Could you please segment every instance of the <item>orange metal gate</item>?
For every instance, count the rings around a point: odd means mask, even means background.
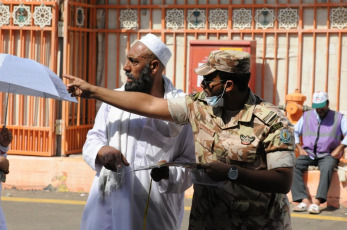
[[[0,2],[1,16],[2,18],[0,28],[0,52],[16,55],[22,57],[30,58],[44,64],[56,72],[57,68],[57,40],[57,3],[54,1],[31,1],[33,2],[26,1],[24,5],[19,1],[9,1],[3,0]],[[56,102],[50,99],[46,99],[29,96],[15,95],[10,95],[9,102],[7,120],[7,127],[12,131],[14,138],[11,144],[10,154],[49,156],[55,155],[55,135],[54,128],[56,113]],[[3,104],[0,107],[0,123],[3,124],[5,119],[5,101],[6,97],[5,93],[0,93],[0,100]]]
[[[77,76],[95,85],[96,63],[96,36],[97,32],[95,29],[96,21],[95,4],[96,0],[94,1],[66,1],[64,12],[64,48],[63,73]],[[82,147],[85,141],[87,132],[93,126],[95,115],[95,100],[87,100],[78,98],[79,104],[63,102],[62,113],[62,122],[61,151],[62,155],[68,155],[81,152]],[[83,3],[85,2],[91,2],[91,4]]]
[[[59,72],[58,62],[62,68],[62,72],[82,77],[92,83],[95,82],[95,48],[96,32],[93,28],[95,24],[95,0],[92,4],[78,3],[70,1],[40,0],[42,1],[27,1],[23,3],[19,1],[4,1],[0,2],[1,19],[8,15],[8,22],[0,19],[0,52],[33,59],[49,67],[55,72]],[[80,153],[88,130],[92,127],[95,115],[95,101],[79,100],[79,104],[57,101],[35,97],[16,95],[10,95],[9,100],[7,126],[12,132],[14,137],[9,154],[44,156],[65,155]],[[2,104],[0,108],[0,123],[3,124],[5,119],[5,107],[6,93],[0,93],[0,100]],[[63,29],[63,40],[62,49],[58,50],[59,39],[58,34],[58,26]],[[37,15],[38,7],[46,9],[39,11],[42,15]],[[83,18],[78,14],[83,7]],[[63,56],[63,61],[58,60],[59,55]],[[20,18],[15,22],[14,14]],[[42,25],[45,20],[50,23]],[[63,24],[58,25],[59,19]],[[41,19],[41,24],[37,24]]]

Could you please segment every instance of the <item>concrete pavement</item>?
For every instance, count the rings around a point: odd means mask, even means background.
[[[80,222],[85,203],[88,197],[88,193],[61,192],[47,191],[26,191],[11,189],[5,189],[2,191],[1,204],[7,220],[8,230],[74,230],[79,229]],[[310,230],[330,229],[339,230],[345,230],[347,225],[347,208],[343,207],[339,209],[323,209],[321,215],[311,215],[307,213],[292,213],[292,224],[293,230],[301,229]],[[187,197],[185,200],[185,210],[184,219],[182,225],[182,230],[188,229],[188,224],[191,202],[191,198]]]
[[[79,229],[83,209],[87,199],[88,194],[82,193],[62,192],[40,191],[30,191],[8,190],[6,189],[2,191],[1,205],[7,222],[8,230],[59,230],[57,229],[72,230]]]

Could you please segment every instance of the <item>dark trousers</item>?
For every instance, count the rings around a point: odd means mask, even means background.
[[[300,155],[296,160],[294,171],[293,185],[291,190],[292,196],[293,201],[297,202],[301,202],[303,198],[308,198],[307,192],[305,186],[303,178],[303,173],[307,170],[309,165],[318,166],[320,171],[320,177],[319,184],[315,198],[320,200],[322,204],[326,201],[327,197],[328,190],[330,185],[333,172],[336,165],[338,164],[339,160],[331,156],[327,156],[323,158],[317,158],[312,160],[309,156]]]

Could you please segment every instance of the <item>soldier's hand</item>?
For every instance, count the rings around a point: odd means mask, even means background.
[[[93,96],[92,92],[95,87],[96,86],[92,85],[81,79],[70,75],[63,75],[63,77],[68,79],[71,80],[70,83],[67,84],[67,90],[70,94],[71,92],[71,96],[75,96],[85,98],[92,98]]]
[[[213,162],[205,164],[202,164],[201,167],[208,176],[215,181],[224,181],[228,180],[228,173],[231,167],[231,165],[218,161],[213,161]]]
[[[9,172],[9,162],[5,157],[1,156],[0,157],[0,170],[4,172],[6,174],[10,173]]]
[[[13,138],[12,135],[12,133],[6,128],[2,128],[0,132],[0,145],[4,147],[8,147],[8,146],[11,142]]]
[[[117,168],[121,168],[124,163],[125,166],[129,166],[128,162],[122,153],[118,150],[117,149],[110,146],[103,146],[99,151],[97,155],[96,162],[102,165],[107,169],[117,172]]]
[[[167,166],[163,166],[161,167],[152,169],[150,174],[153,180],[157,182],[163,179],[169,179],[169,167]],[[164,160],[160,161],[159,160],[158,164],[163,164],[167,162]]]

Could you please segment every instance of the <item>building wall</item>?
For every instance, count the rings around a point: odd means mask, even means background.
[[[100,25],[98,39],[102,38],[102,65],[107,68],[101,68],[100,79],[100,84],[109,88],[118,87],[125,83],[126,78],[122,67],[124,63],[127,49],[138,39],[150,32],[155,34],[165,42],[174,54],[167,66],[166,74],[174,83],[176,87],[187,91],[189,83],[189,68],[196,68],[189,63],[189,40],[257,40],[257,65],[256,94],[277,105],[286,103],[285,96],[298,89],[307,97],[306,104],[311,105],[311,96],[315,90],[327,91],[330,97],[331,108],[347,113],[347,103],[343,99],[347,96],[342,87],[346,82],[347,74],[347,67],[342,63],[347,63],[346,50],[346,27],[347,1],[316,1],[312,0],[304,1],[268,1],[264,0],[252,1],[217,0],[213,1],[185,1],[139,0],[126,1],[109,0],[107,5],[96,5],[97,11],[106,18],[105,23]],[[206,19],[200,18],[204,23],[204,27],[194,28],[189,26],[189,13],[194,10],[203,11]],[[177,28],[173,28],[168,22],[167,16],[171,10],[180,10],[183,14],[183,24]],[[240,9],[248,11],[250,17],[249,26],[244,25],[245,20],[240,16]],[[266,25],[260,23],[264,19],[262,11],[266,11],[268,15],[272,13],[274,17],[273,22],[268,16]],[[218,9],[226,11],[227,18],[219,17],[213,11]],[[216,29],[218,23],[226,25]],[[129,24],[134,23],[134,26],[126,26],[125,21]],[[288,26],[288,21],[294,25]]]

